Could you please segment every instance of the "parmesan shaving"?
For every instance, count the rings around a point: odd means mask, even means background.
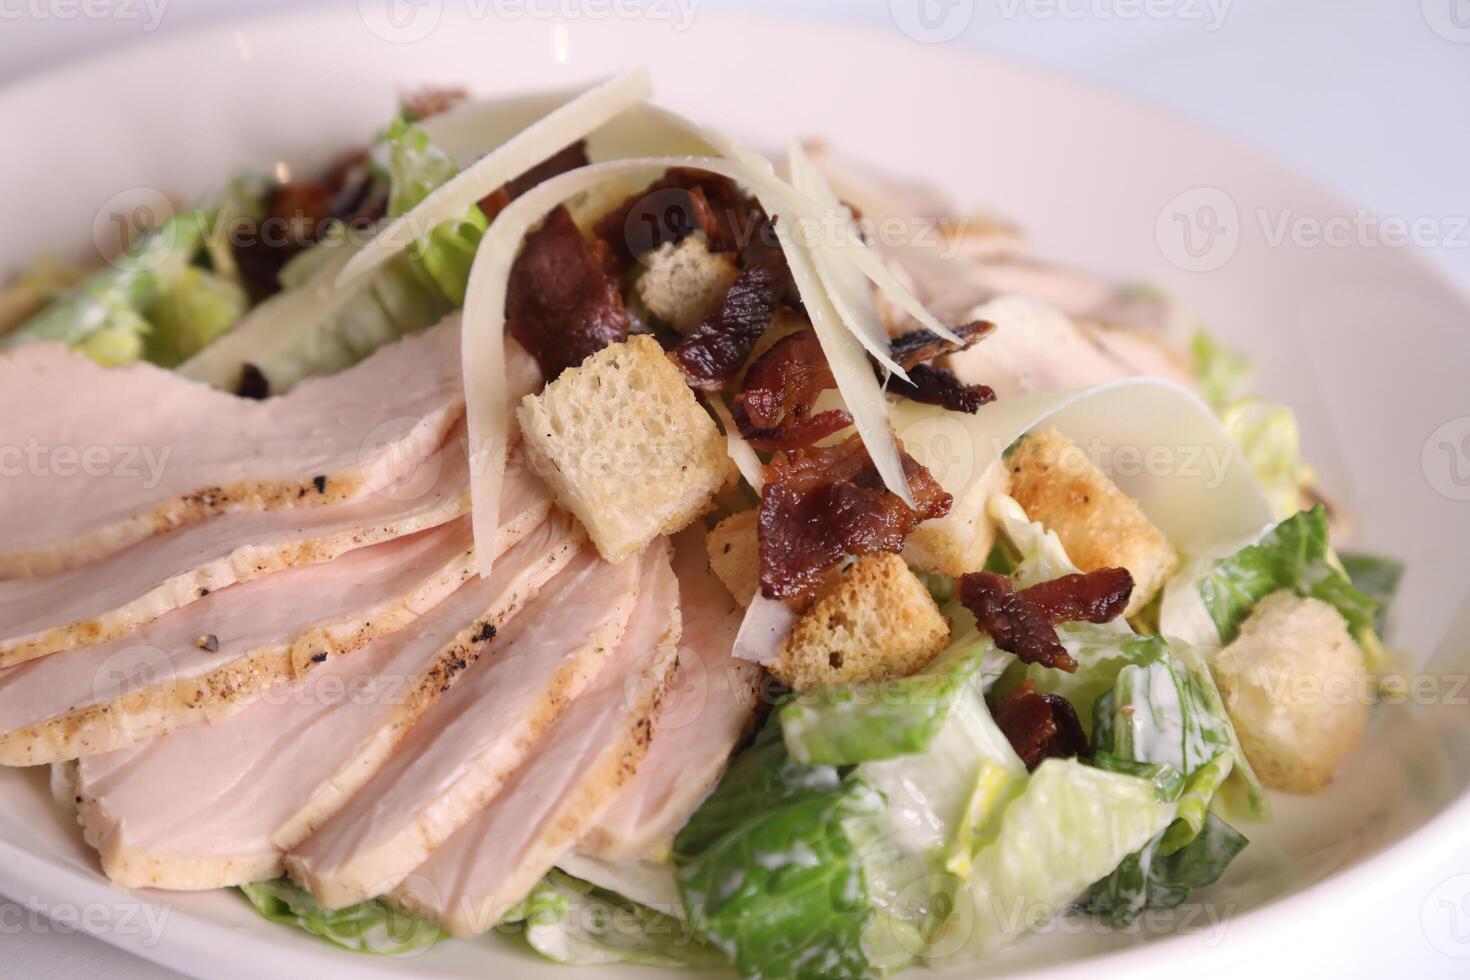
[[[742,437],[728,409],[718,395],[706,394],[706,400],[726,433],[728,454],[742,476],[757,494],[761,493],[764,481],[764,467],[754,448]]]
[[[786,642],[798,617],[783,600],[765,598],[758,590],[745,614],[732,647],[731,656],[763,665],[769,665],[778,661],[782,647]]]
[[[339,286],[367,274],[443,222],[458,217],[490,192],[532,168],[651,95],[651,82],[646,70],[638,69],[618,76],[585,92],[534,122],[429,194],[423,201],[393,221],[350,260],[336,279]]]
[[[907,373],[891,356],[889,335],[880,315],[867,277],[850,262],[843,261],[829,250],[813,250],[813,259],[818,274],[839,316],[871,355],[890,372],[908,381]],[[850,211],[841,202],[798,143],[792,142],[788,152],[788,162],[793,186],[829,212],[834,219],[851,229],[854,225]]]

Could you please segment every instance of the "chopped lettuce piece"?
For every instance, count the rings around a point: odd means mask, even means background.
[[[1396,595],[1405,567],[1403,563],[1390,557],[1358,553],[1341,553],[1339,557],[1343,568],[1355,588],[1377,604],[1373,628],[1380,634],[1386,629],[1388,612]]]
[[[488,220],[478,206],[471,206],[460,219],[441,222],[412,244],[408,250],[414,270],[452,306],[462,308],[471,266],[480,242],[488,226]],[[396,218],[410,210],[437,188],[459,172],[451,157],[434,145],[425,131],[413,123],[401,118],[392,123],[383,138],[387,146],[387,169],[390,175],[389,218]]]
[[[1276,518],[1284,519],[1306,508],[1310,502],[1304,490],[1315,480],[1315,473],[1302,459],[1299,427],[1293,412],[1284,406],[1255,397],[1235,401],[1220,411],[1221,423],[1244,452],[1248,464],[1262,486]]]
[[[43,255],[36,260],[32,267],[0,290],[0,335],[10,332],[32,317],[63,293],[83,281],[87,274],[78,267]]]
[[[336,911],[322,910],[309,892],[283,878],[242,885],[241,890],[260,914],[273,921],[293,926],[321,937],[338,946],[355,952],[387,956],[397,956],[412,953],[434,944],[447,936],[436,924],[409,916],[383,901],[373,900]]]
[[[141,313],[185,272],[199,248],[206,218],[201,212],[190,211],[175,216],[157,228],[143,232],[126,253],[47,306],[15,330],[0,337],[0,349],[36,341],[60,341],[106,365],[126,364],[142,356],[149,324]]]
[[[674,916],[647,907],[554,869],[539,883],[514,916],[502,920],[502,926],[520,919],[528,944],[545,958],[568,965],[605,965],[631,963],[667,967],[719,967],[729,964],[725,956],[694,933],[687,923]]]
[[[997,495],[987,505],[989,514],[997,521],[1000,530],[1009,544],[1013,556],[1008,571],[1018,589],[1081,571],[1070,559],[1056,534],[1030,519],[1017,500],[1007,495]]]
[[[1330,549],[1325,510],[1319,505],[1310,510],[1297,513],[1266,533],[1258,542],[1216,562],[1206,570],[1198,586],[1204,605],[1220,634],[1222,644],[1231,642],[1258,601],[1282,588],[1325,601],[1340,611],[1354,635],[1372,628],[1379,604],[1353,586]]]
[[[761,730],[753,746],[734,761],[719,785],[676,837],[674,849],[681,895],[689,918],[701,935],[730,958],[744,978],[866,976],[870,963],[861,939],[873,916],[861,857],[848,827],[848,818],[877,812],[883,801],[860,779],[842,775],[835,767],[803,765],[790,758],[775,718]]]
[[[926,957],[944,965],[973,961],[1006,946],[1063,913],[1077,897],[1159,834],[1175,816],[1175,805],[1158,799],[1153,781],[1106,771],[1072,760],[1046,759],[1031,776],[1022,794],[1006,808],[995,838],[975,854],[970,876],[957,894],[955,910],[938,933]]]
[[[191,265],[150,304],[145,314],[152,327],[145,344],[147,360],[164,367],[175,367],[224,334],[247,311],[248,299],[243,288],[233,280]]]
[[[1215,815],[1207,814],[1198,834],[1189,845],[1168,855],[1159,853],[1159,838],[1125,859],[1111,875],[1091,887],[1078,903],[1079,910],[1108,918],[1115,928],[1127,927],[1147,908],[1175,908],[1195,890],[1216,883],[1235,856],[1248,844],[1247,838]]]
[[[209,215],[204,241],[211,271],[238,284],[242,278],[235,255],[234,245],[243,230],[254,230],[256,222],[265,217],[266,203],[274,186],[271,178],[257,170],[247,169],[239,172],[208,198],[203,207]]]
[[[1223,345],[1208,331],[1202,328],[1196,332],[1191,341],[1191,351],[1200,392],[1205,401],[1218,411],[1238,397],[1253,372],[1249,360],[1239,353]]]

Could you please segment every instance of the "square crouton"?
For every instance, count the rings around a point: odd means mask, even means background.
[[[706,541],[710,566],[716,576],[742,606],[750,606],[759,587],[759,549],[757,524],[758,512],[752,509],[728,516],[711,530]]]
[[[950,511],[944,516],[921,523],[908,537],[903,554],[908,563],[928,572],[954,578],[983,568],[996,539],[996,523],[988,512],[988,503],[993,497],[1008,493],[1010,486],[1010,472],[1003,460],[996,460],[975,480],[955,495]]]
[[[1339,611],[1320,600],[1281,590],[1262,599],[1244,622],[1236,639],[1213,655],[1211,667],[1246,757],[1265,786],[1300,793],[1317,793],[1327,786],[1341,761],[1359,745],[1366,726],[1373,691],[1362,654]]]
[[[738,270],[733,254],[710,251],[704,238],[696,233],[676,242],[665,243],[644,257],[647,268],[638,278],[636,288],[643,305],[653,314],[680,332],[688,332],[716,308],[738,275]]]
[[[611,345],[565,372],[539,394],[524,397],[517,413],[531,465],[549,486],[558,502],[581,521],[602,556],[616,563],[641,550],[656,537],[683,529],[704,511],[728,478],[731,465],[723,436],[656,341],[637,334],[625,342]]]
[[[772,673],[795,690],[805,690],[817,686],[872,682],[911,674],[923,668],[949,642],[949,625],[926,587],[897,554],[866,555],[848,567],[795,625],[775,664],[771,665]]]
[[[1011,474],[1012,494],[1031,518],[1055,532],[1074,563],[1085,572],[1107,567],[1125,567],[1134,579],[1134,591],[1124,615],[1132,615],[1148,603],[1178,566],[1178,554],[1160,530],[1143,513],[1136,502],[1121,491],[1076,445],[1052,428],[1023,438],[1007,459]]]

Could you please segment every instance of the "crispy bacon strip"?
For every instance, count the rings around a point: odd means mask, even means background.
[[[1036,692],[1033,681],[1027,680],[1019,685],[993,707],[993,715],[997,724],[1028,769],[1033,770],[1046,758],[1065,758],[1086,754],[1086,738],[1074,708],[1066,699],[1058,695]]]
[[[782,255],[775,253],[749,265],[739,273],[716,309],[695,327],[672,351],[672,356],[690,386],[704,390],[720,390],[735,376],[770,323],[791,285],[790,274]]]
[[[697,231],[705,233],[712,251],[737,251],[757,234],[766,219],[758,204],[746,196],[735,182],[726,177],[688,168],[669,168],[661,178],[627,199],[595,224],[595,234],[609,245],[618,259],[626,263],[663,244],[677,241]]]
[[[601,248],[585,240],[565,206],[556,207],[537,231],[529,235],[510,272],[506,305],[507,328],[513,337],[535,358],[549,381],[603,347],[627,339],[629,323],[617,282],[607,274]]]
[[[886,488],[859,436],[854,434],[835,446],[798,449],[774,460],[769,467],[758,515],[761,591],[768,599],[797,596],[816,584],[823,571],[850,555],[900,551],[908,534],[922,521],[945,515],[953,501],[927,470],[905,453],[902,457],[905,476],[918,508],[912,510]]]
[[[510,202],[546,180],[559,175],[588,165],[585,140],[578,140],[495,190],[480,201],[478,205],[487,218],[492,221]]]
[[[982,405],[994,400],[996,396],[989,386],[979,384],[965,385],[948,369],[932,366],[926,362],[936,357],[968,348],[994,330],[996,325],[987,321],[974,321],[954,328],[964,343],[957,344],[927,330],[910,331],[894,339],[890,345],[892,356],[909,374],[908,382],[896,377],[889,380],[889,390],[910,400],[941,406],[948,410],[973,414]],[[884,373],[875,365],[881,378]]]
[[[806,447],[850,425],[852,418],[845,410],[831,410],[811,415],[815,402],[822,391],[834,387],[835,381],[814,330],[802,329],[781,338],[757,359],[746,373],[741,392],[733,398],[732,415],[743,437],[760,451],[787,451]]]
[[[1054,628],[1057,623],[1081,620],[1097,623],[1110,621],[1125,609],[1134,584],[1127,569],[1109,568],[1083,574],[1072,574],[1016,592],[1007,577],[988,572],[967,573],[959,581],[960,601],[974,614],[979,628],[990,635],[999,648],[1015,654],[1024,663],[1035,663],[1071,672],[1078,666],[1061,643]]]

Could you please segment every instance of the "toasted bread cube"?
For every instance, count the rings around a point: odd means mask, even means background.
[[[734,256],[728,253],[710,251],[703,236],[695,234],[676,242],[665,243],[644,257],[647,267],[637,280],[636,288],[643,305],[653,314],[680,332],[688,332],[716,308],[739,273]]]
[[[988,512],[988,503],[995,496],[1008,493],[1010,486],[1010,472],[1003,460],[995,460],[982,475],[956,496],[949,512],[943,516],[923,522],[912,532],[906,542],[903,554],[908,563],[925,571],[953,578],[983,568],[996,539],[996,523]]]
[[[731,515],[720,522],[708,535],[706,543],[711,569],[741,606],[750,606],[759,588],[759,551],[757,525],[758,510],[752,509]]]
[[[617,563],[642,549],[657,536],[678,532],[704,512],[727,479],[731,465],[723,436],[656,341],[647,336],[637,335],[588,357],[580,366],[566,371],[539,394],[522,399],[518,417],[531,465],[547,482],[558,503],[580,520],[602,556]]]
[[[922,669],[949,641],[950,627],[925,585],[897,554],[865,555],[847,568],[795,625],[771,672],[796,691],[816,686],[859,683],[906,676]]]
[[[1178,553],[1160,530],[1143,514],[1136,501],[1126,495],[1073,444],[1054,429],[1026,436],[1008,457],[1012,483],[1011,495],[1021,504],[1029,517],[1055,532],[1074,563],[1085,572],[1107,567],[1125,567],[1134,579],[1134,591],[1124,615],[1132,615],[1149,602],[1179,565]]]
[[[1300,793],[1316,793],[1327,786],[1340,762],[1360,743],[1367,721],[1372,690],[1362,654],[1339,611],[1320,600],[1281,590],[1259,602],[1234,641],[1214,655],[1211,665],[1226,707],[1248,759],[1265,786]]]

